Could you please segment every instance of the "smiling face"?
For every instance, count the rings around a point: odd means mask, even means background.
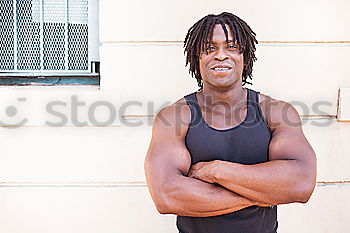
[[[203,86],[209,85],[213,87],[224,88],[230,87],[236,84],[242,86],[242,75],[244,66],[243,59],[243,53],[239,53],[239,48],[237,44],[235,44],[232,36],[232,32],[229,26],[225,25],[228,32],[228,42],[227,44],[225,33],[221,25],[217,24],[213,29],[213,34],[212,43],[206,46],[207,52],[205,51],[201,52],[199,61],[200,71],[203,81]]]

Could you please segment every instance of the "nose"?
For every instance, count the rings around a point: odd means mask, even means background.
[[[223,61],[227,59],[228,59],[228,57],[227,50],[226,52],[224,46],[219,46],[219,47],[216,52],[215,57],[214,57],[216,60]]]

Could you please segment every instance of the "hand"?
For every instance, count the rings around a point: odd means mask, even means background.
[[[187,175],[189,177],[194,178],[210,183],[215,183],[213,180],[213,169],[215,166],[216,161],[214,160],[215,161],[203,162],[199,162],[191,166],[191,167]]]

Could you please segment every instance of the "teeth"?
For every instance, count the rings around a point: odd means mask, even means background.
[[[227,71],[230,69],[228,68],[214,68],[215,71]]]

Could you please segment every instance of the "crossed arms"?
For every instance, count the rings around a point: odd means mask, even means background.
[[[245,165],[224,161],[216,160],[208,162],[200,162],[191,166],[191,157],[185,145],[185,136],[189,125],[182,122],[189,122],[190,115],[189,109],[182,107],[180,112],[178,106],[184,106],[182,101],[165,108],[157,114],[154,123],[151,141],[144,164],[149,191],[158,211],[163,214],[173,214],[185,216],[201,217],[214,216],[229,213],[254,205],[264,207],[295,202],[306,203],[310,197],[314,189],[316,177],[316,155],[302,132],[299,115],[291,105],[280,101],[279,107],[269,113],[269,125],[273,128],[271,141],[269,145],[269,155],[270,161],[253,165]],[[281,119],[281,109],[287,105],[290,108],[288,112],[288,121]]]

